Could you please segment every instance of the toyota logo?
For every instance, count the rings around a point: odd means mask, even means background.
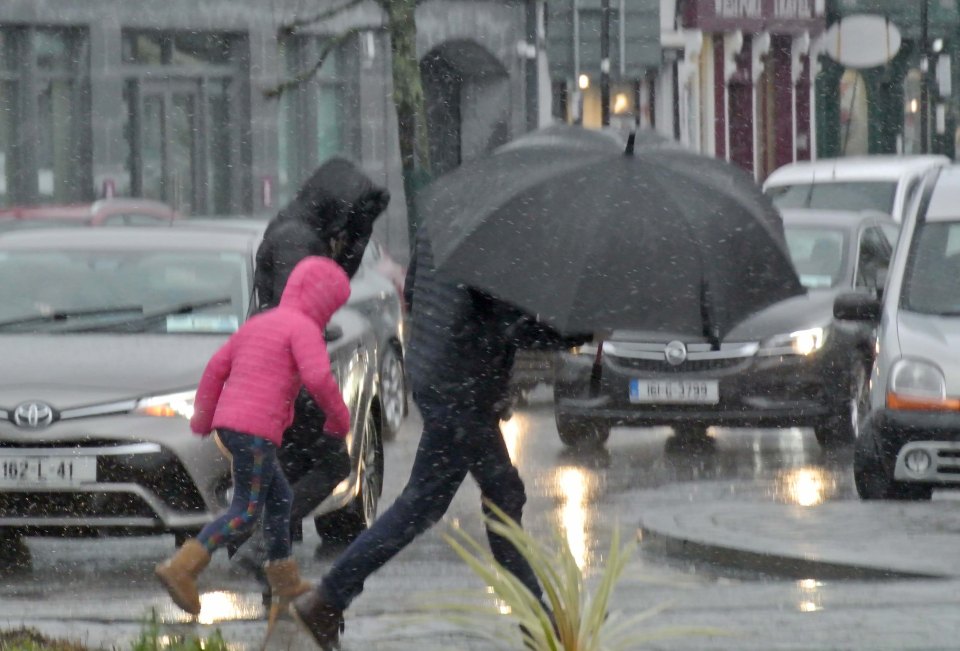
[[[677,366],[683,363],[687,358],[687,349],[684,343],[680,341],[672,341],[666,345],[664,352],[665,358],[668,363],[673,366]]]
[[[55,415],[53,408],[49,405],[41,402],[29,402],[21,404],[14,409],[13,416],[13,420],[14,424],[21,428],[36,429],[47,427],[54,421]]]

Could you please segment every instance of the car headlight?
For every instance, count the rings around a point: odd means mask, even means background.
[[[901,359],[892,366],[887,395],[887,406],[892,409],[905,410],[960,410],[960,400],[947,399],[945,377],[941,369],[932,363],[920,360]]]
[[[825,344],[828,332],[828,328],[818,327],[775,336],[766,341],[759,351],[758,355],[769,356],[794,355],[808,356],[820,350]]]
[[[134,413],[158,417],[181,417],[189,420],[193,416],[194,410],[195,391],[184,391],[180,392],[144,398],[138,401]]]

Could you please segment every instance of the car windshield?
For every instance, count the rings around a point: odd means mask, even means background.
[[[902,307],[907,310],[920,313],[942,315],[960,315],[960,221],[948,222],[931,222],[919,224],[914,235],[904,280]]]
[[[766,191],[778,208],[804,208],[850,210],[874,210],[889,214],[893,212],[897,183],[892,181],[858,181],[856,182],[819,182],[811,184],[800,184],[769,187]]]
[[[176,334],[231,333],[237,329],[245,314],[250,295],[247,262],[242,254],[227,252],[50,250],[0,251],[0,333],[117,332],[143,332]]]
[[[809,289],[820,289],[834,287],[843,279],[846,261],[847,235],[842,229],[815,227],[785,226],[785,234],[790,255],[802,284]]]

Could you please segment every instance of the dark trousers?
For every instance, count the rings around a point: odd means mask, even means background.
[[[495,504],[519,524],[526,499],[522,480],[511,461],[493,409],[486,413],[469,413],[460,405],[422,401],[418,403],[425,424],[408,484],[394,504],[354,541],[336,561],[323,580],[321,588],[326,599],[334,606],[344,611],[362,591],[365,579],[386,563],[417,536],[427,530],[442,517],[467,474],[471,474],[479,485],[483,498]],[[492,552],[497,561],[516,576],[539,598],[542,593],[535,575],[527,562],[511,544],[488,530],[488,538]]]
[[[306,391],[302,390],[295,404],[295,417],[291,426],[285,431],[282,445],[278,451],[278,459],[282,469],[292,488],[293,495],[290,519],[292,540],[299,540],[302,520],[316,508],[351,471],[351,463],[345,440],[324,435],[322,430],[325,416]],[[255,528],[245,537],[238,537],[230,551],[231,558],[238,553],[254,566],[260,566],[266,559],[267,544],[262,528]]]
[[[225,513],[205,527],[196,538],[211,554],[219,548],[246,538],[262,517],[268,560],[281,560],[289,557],[291,553],[290,530],[290,518],[292,499],[292,492],[278,462],[276,445],[263,438],[229,430],[219,430],[219,437],[232,456],[232,467],[234,492],[231,504]]]

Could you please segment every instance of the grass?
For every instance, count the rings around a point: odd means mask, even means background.
[[[534,651],[622,651],[641,648],[648,643],[667,638],[698,635],[724,635],[728,632],[715,629],[688,627],[651,627],[648,622],[665,609],[666,603],[627,616],[611,608],[611,601],[617,584],[636,546],[635,540],[621,546],[619,530],[615,530],[599,581],[592,592],[588,587],[566,539],[559,531],[555,532],[553,549],[539,542],[493,505],[489,505],[495,517],[487,519],[487,524],[494,532],[510,541],[528,561],[543,588],[545,604],[531,594],[521,582],[497,563],[488,549],[457,527],[446,535],[447,542],[492,591],[500,603],[495,606],[462,605],[445,609],[447,619],[465,626],[480,636],[499,644],[501,648]],[[512,626],[502,627],[505,618]]]
[[[228,651],[228,647],[219,630],[205,638],[176,636],[167,635],[163,633],[155,611],[152,611],[150,617],[145,623],[138,638],[125,650],[130,651]],[[75,642],[50,638],[33,629],[22,628],[9,631],[0,631],[0,651],[104,651]],[[120,647],[113,647],[112,651],[119,651]]]

